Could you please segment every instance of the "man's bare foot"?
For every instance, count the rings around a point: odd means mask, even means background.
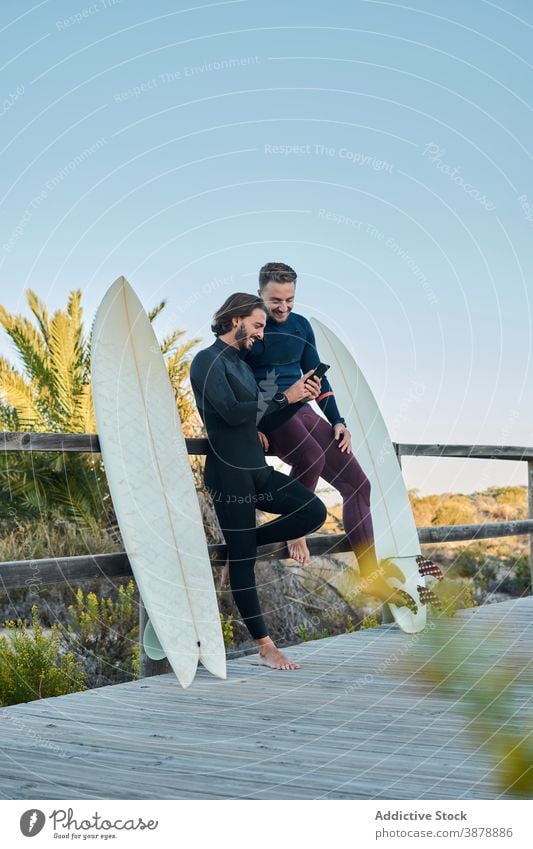
[[[229,561],[226,562],[221,572],[220,579],[220,589],[226,589],[230,587],[229,574]]]
[[[301,538],[295,540],[287,541],[287,546],[289,551],[290,557],[302,565],[309,565],[310,561],[310,553],[305,538]]]
[[[288,670],[293,670],[301,668],[300,665],[291,661],[278,649],[271,640],[259,645],[259,665],[263,665],[273,669]]]

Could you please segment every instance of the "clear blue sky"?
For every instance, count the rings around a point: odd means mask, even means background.
[[[289,262],[299,273],[297,310],[324,319],[349,344],[375,392],[394,440],[405,442],[533,444],[531,258],[533,237],[532,70],[533,7],[527,0],[400,2],[292,2],[241,0],[214,3],[126,0],[11,2],[0,8],[1,80],[0,302],[11,310],[25,310],[24,289],[32,286],[52,309],[63,305],[69,288],[82,288],[88,322],[108,285],[120,274],[126,275],[147,306],[169,299],[161,330],[177,324],[210,342],[210,314],[232,290],[254,290],[258,268],[269,259]],[[525,483],[524,465],[420,459],[404,461],[407,483],[425,492],[478,490],[494,484]],[[0,352],[10,351],[3,337]]]

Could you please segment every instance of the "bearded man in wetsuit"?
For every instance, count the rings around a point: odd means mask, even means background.
[[[312,377],[312,369],[268,398],[261,397],[252,370],[240,356],[262,339],[267,318],[267,310],[262,298],[238,292],[228,298],[214,316],[212,330],[217,338],[213,345],[199,352],[191,363],[190,378],[198,409],[205,426],[209,443],[204,476],[227,545],[229,580],[234,600],[251,635],[259,646],[259,663],[277,669],[298,669],[299,665],[290,661],[277,647],[269,636],[260,608],[254,573],[257,546],[303,536],[318,529],[326,521],[325,505],[299,481],[282,474],[266,463],[257,427],[269,430],[281,426],[299,411],[307,402],[320,396],[320,380]],[[256,509],[278,514],[278,518],[256,527]]]
[[[350,433],[336,403],[334,391],[327,378],[323,376],[320,394],[314,398],[325,418],[314,411],[309,403],[302,403],[293,416],[280,423],[269,421],[259,425],[263,447],[291,466],[290,476],[314,492],[320,476],[336,488],[342,496],[344,529],[357,558],[360,573],[369,594],[383,601],[392,601],[400,605],[406,604],[416,613],[416,602],[402,590],[393,590],[387,579],[394,577],[403,583],[406,579],[395,564],[385,561],[377,562],[374,544],[374,534],[370,506],[370,483],[352,452]],[[259,387],[275,384],[276,391],[282,390],[319,365],[320,359],[311,325],[306,317],[293,312],[297,274],[287,264],[270,262],[263,266],[259,273],[259,294],[268,310],[268,318],[262,338],[257,338],[244,357],[251,367]],[[290,556],[303,565],[309,564],[309,551],[305,538],[295,536],[287,540]]]

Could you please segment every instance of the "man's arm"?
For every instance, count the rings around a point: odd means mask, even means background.
[[[320,408],[332,426],[345,423],[338,409],[332,388],[326,376],[322,377],[322,387],[320,395],[315,399]],[[310,323],[306,320],[306,342],[300,363],[302,372],[306,372],[317,367],[320,361],[320,357],[316,348],[316,342],[313,330]]]
[[[264,433],[268,433],[282,425],[286,421],[292,417],[308,400],[312,400],[316,398],[320,391],[320,380],[316,378],[311,378],[311,370],[304,374],[298,381],[291,386],[282,394],[286,396],[288,402],[283,408],[275,401],[271,401],[268,405],[265,411],[258,419],[257,425],[259,430]]]
[[[216,412],[230,425],[241,425],[254,418],[257,411],[257,400],[240,401],[236,398],[227,378],[221,356],[213,353],[206,349],[195,356],[192,362],[190,372],[190,378],[197,400],[205,399]]]
[[[262,411],[258,410],[258,399],[247,401],[239,401],[235,396],[226,374],[221,357],[206,349],[198,353],[193,360],[190,371],[190,379],[198,403],[205,399],[216,412],[230,425],[240,425],[255,419],[258,427],[265,432],[273,430],[287,420],[310,398],[318,394],[318,382],[314,388],[305,387],[306,374],[286,391],[288,403],[284,408],[271,399]]]

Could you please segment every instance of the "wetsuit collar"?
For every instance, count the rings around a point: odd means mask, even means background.
[[[280,323],[274,319],[269,315],[266,322],[265,329],[268,330],[278,330],[282,333],[284,328],[288,325],[292,325],[294,313],[291,312],[288,317],[285,321]],[[292,334],[292,326],[290,331]]]
[[[232,357],[239,358],[240,354],[239,350],[229,345],[222,340],[218,336],[214,343],[214,347],[215,347],[228,356]]]

